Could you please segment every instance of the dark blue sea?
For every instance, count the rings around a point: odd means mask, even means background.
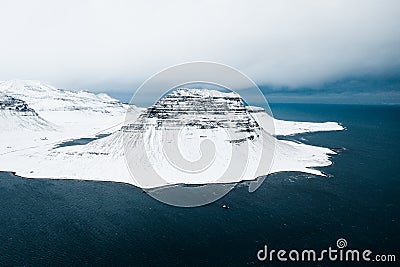
[[[338,155],[333,155],[333,166],[321,168],[329,177],[322,177],[294,172],[273,174],[268,177],[257,191],[249,193],[246,184],[239,185],[226,196],[215,203],[197,208],[179,208],[160,203],[133,186],[118,183],[104,182],[25,179],[5,172],[0,173],[0,266],[79,266],[84,265],[107,266],[227,266],[265,265],[284,266],[281,262],[259,262],[256,253],[266,245],[274,249],[324,249],[330,246],[335,247],[337,238],[346,238],[349,248],[370,249],[373,253],[395,254],[400,261],[400,174],[400,106],[394,106],[275,104],[270,106],[276,118],[289,120],[316,121],[338,121],[346,127],[346,131],[302,134],[288,138],[311,144],[329,147],[338,151]],[[328,266],[331,262],[313,263],[309,266]],[[230,209],[221,208],[225,203]],[[351,267],[355,263],[343,263]]]

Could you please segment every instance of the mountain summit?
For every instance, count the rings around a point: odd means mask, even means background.
[[[225,93],[214,90],[179,88],[163,97],[156,103],[141,114],[137,120],[133,123],[129,123],[124,127],[124,131],[137,130],[154,126],[156,130],[163,129],[174,129],[184,127],[190,127],[200,129],[233,128],[241,132],[245,133],[248,138],[254,138],[255,131],[260,128],[257,123],[247,110],[240,95],[236,93]]]

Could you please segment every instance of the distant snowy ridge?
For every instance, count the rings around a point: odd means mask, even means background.
[[[6,94],[25,101],[31,107],[38,112],[43,111],[63,111],[86,110],[93,112],[112,112],[112,109],[116,108],[120,108],[124,105],[117,100],[103,93],[99,94],[96,94],[85,91],[70,91],[58,89],[50,85],[37,81],[14,80],[12,81],[0,81],[0,93]]]

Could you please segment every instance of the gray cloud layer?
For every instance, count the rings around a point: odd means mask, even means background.
[[[400,1],[393,0],[333,1],[117,1],[50,1],[2,1],[0,21],[0,80],[11,79],[34,79],[46,81],[63,88],[82,88],[102,90],[124,85],[137,85],[156,72],[171,65],[194,60],[218,61],[240,69],[260,84],[294,87],[309,86],[323,82],[328,82],[354,75],[382,74],[398,71],[400,67]]]

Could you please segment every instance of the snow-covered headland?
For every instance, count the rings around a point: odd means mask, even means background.
[[[123,182],[143,187],[153,187],[178,183],[196,184],[203,183],[212,183],[213,170],[211,167],[209,175],[186,177],[171,169],[158,155],[159,148],[158,129],[178,129],[190,138],[184,139],[182,151],[188,158],[196,159],[199,155],[198,147],[202,140],[208,137],[218,141],[220,137],[217,131],[221,128],[244,127],[231,142],[238,142],[237,147],[245,142],[256,144],[256,133],[264,133],[275,147],[274,159],[270,168],[260,169],[255,176],[245,176],[241,179],[250,180],[262,175],[283,171],[297,171],[319,175],[323,175],[320,171],[312,168],[331,165],[330,155],[336,153],[330,149],[277,139],[276,137],[307,132],[344,130],[342,126],[335,122],[314,123],[285,121],[272,119],[262,109],[255,107],[243,107],[237,94],[208,90],[182,89],[174,92],[148,109],[132,107],[121,103],[105,94],[95,94],[84,91],[73,92],[58,89],[37,81],[0,81],[0,171],[11,171],[21,176],[31,178],[76,179]],[[152,158],[151,164],[160,171],[165,171],[166,181],[148,184],[138,183],[132,177],[126,162],[126,135],[131,135],[134,141],[128,143],[134,157],[137,153],[137,166],[143,163],[141,158],[146,155]],[[100,134],[109,135],[82,145],[59,146],[65,141],[83,138],[93,138]],[[137,113],[137,120],[124,125],[127,110]],[[220,170],[223,166],[222,155],[217,155],[216,162],[218,167],[213,172]],[[238,182],[237,178],[224,177],[221,182]],[[272,133],[268,125],[268,120],[273,120],[276,130]],[[178,97],[180,105],[171,105],[172,101]],[[215,146],[227,146],[222,139]],[[153,152],[145,154],[143,147]],[[132,161],[136,158],[127,157]]]

